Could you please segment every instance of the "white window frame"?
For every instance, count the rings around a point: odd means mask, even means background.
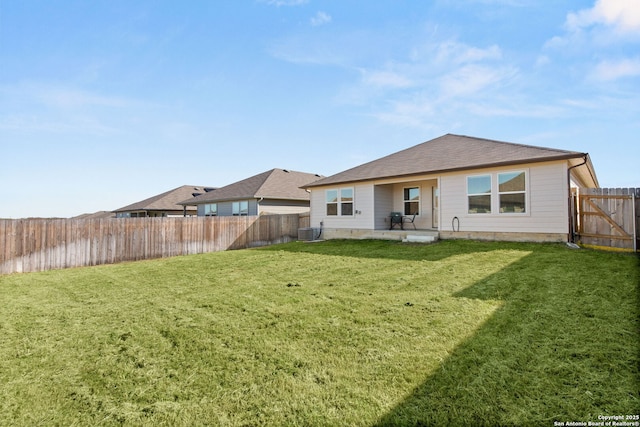
[[[249,201],[245,200],[241,200],[243,201],[236,201],[232,202],[232,216],[248,216],[249,206]],[[246,206],[246,210],[243,209],[243,206]]]
[[[329,189],[325,191],[325,215],[330,217],[339,216],[339,189]],[[332,206],[335,205],[335,214],[329,212],[329,206]],[[334,192],[335,192],[335,198],[328,194]],[[329,200],[331,196],[331,202]]]
[[[204,216],[217,216],[218,214],[218,210],[217,203],[209,203],[204,205]],[[215,209],[210,209],[211,206],[215,207]]]
[[[497,199],[497,210],[498,214],[503,215],[526,215],[529,213],[528,186],[528,182],[529,178],[528,174],[526,170],[514,170],[510,171],[496,172]],[[501,196],[510,194],[524,194],[524,211],[520,212],[503,212],[501,205]],[[500,176],[508,174],[524,174],[524,189],[516,191],[500,191]]]
[[[333,217],[353,217],[355,213],[355,191],[354,187],[343,187],[339,188],[334,188],[325,190],[325,212],[326,216]],[[336,205],[335,210],[336,214],[328,214],[328,205]],[[351,214],[344,214],[343,212],[345,205],[351,204]],[[330,202],[328,197],[330,192],[336,192],[335,201]],[[351,198],[343,199],[343,191],[351,191]]]
[[[494,211],[493,206],[493,182],[494,184],[493,174],[489,173],[483,174],[469,175],[465,177],[466,189],[466,193],[467,215],[492,215]],[[482,177],[489,177],[490,181],[490,189],[489,193],[471,193],[469,187],[469,178],[480,178]],[[490,201],[489,206],[489,212],[471,212],[470,196],[489,196]]]
[[[339,194],[339,200],[340,216],[346,216],[351,217],[354,215],[355,199],[355,191],[353,187],[346,187],[340,189]],[[351,204],[351,214],[344,214],[344,209],[345,205]],[[351,197],[343,200],[343,191],[351,191]]]

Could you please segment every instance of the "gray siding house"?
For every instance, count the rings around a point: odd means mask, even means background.
[[[113,211],[118,218],[139,217],[165,217],[196,216],[196,208],[178,204],[188,198],[203,194],[214,189],[211,187],[187,185],[179,187],[118,209]]]
[[[310,197],[309,192],[300,188],[321,178],[320,175],[276,168],[214,190],[193,198],[182,201],[179,204],[189,207],[195,206],[198,216],[246,216],[251,215],[305,213],[309,211]]]

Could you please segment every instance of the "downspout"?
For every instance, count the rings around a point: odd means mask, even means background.
[[[587,163],[588,153],[584,153],[583,156],[583,162],[579,164],[569,167],[567,171],[568,199],[568,208],[569,218],[568,218],[570,242],[575,243],[575,234],[574,215],[572,215],[573,207],[572,203],[571,186],[571,170],[584,165]]]

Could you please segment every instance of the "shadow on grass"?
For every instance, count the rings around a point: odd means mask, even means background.
[[[264,250],[293,252],[348,257],[416,261],[424,260],[437,261],[456,255],[486,252],[502,249],[513,249],[527,251],[533,248],[541,249],[546,246],[557,247],[557,244],[547,245],[535,244],[483,242],[476,241],[456,240],[439,241],[433,244],[411,243],[404,243],[399,241],[377,240],[336,240],[317,242],[297,242],[271,246],[259,249]]]
[[[586,251],[548,250],[542,247],[499,272],[454,295],[455,297],[504,301],[504,305],[469,339],[456,348],[433,375],[377,422],[377,426],[521,425],[553,426],[555,422],[599,422],[598,415],[637,414],[640,410],[640,357],[638,353],[640,343],[639,264],[633,256]]]

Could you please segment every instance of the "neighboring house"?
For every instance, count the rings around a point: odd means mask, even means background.
[[[321,178],[320,175],[280,169],[273,169],[234,183],[233,183],[197,197],[179,202],[185,206],[197,206],[198,216],[237,216],[271,214],[305,213],[309,211],[309,192],[301,188],[303,186]]]
[[[179,203],[190,197],[193,198],[215,189],[211,187],[185,185],[121,208],[113,211],[118,218],[127,217],[166,217],[189,216],[196,216],[196,208],[190,208]]]
[[[72,218],[73,219],[105,219],[116,218],[116,214],[114,212],[108,211],[97,211],[99,212],[81,214]]]
[[[597,187],[598,183],[594,169],[587,153],[531,146],[458,135],[448,134],[415,146],[314,182],[303,187],[311,191],[311,227],[323,229],[323,238],[374,237],[390,238],[398,232],[390,232],[390,212],[399,212],[410,219],[416,214],[414,224],[405,224],[405,229],[435,230],[441,238],[470,238],[500,240],[567,241],[570,233],[570,187]]]

